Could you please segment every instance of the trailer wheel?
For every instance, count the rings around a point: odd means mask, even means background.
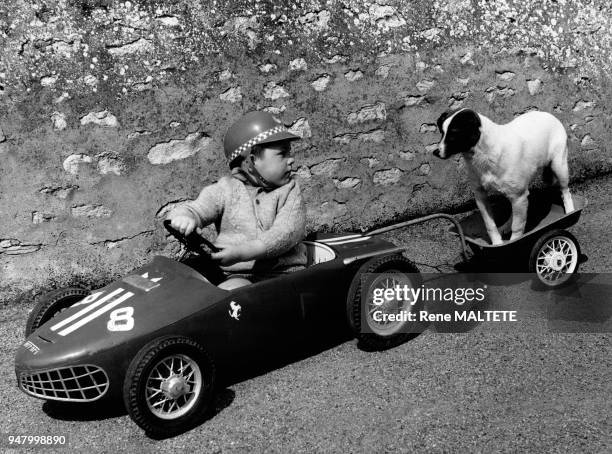
[[[392,321],[380,319],[384,315],[396,315],[404,313],[416,313],[423,308],[423,301],[414,302],[402,298],[389,300],[382,303],[374,300],[374,291],[380,288],[382,293],[386,289],[406,286],[416,288],[421,285],[422,279],[419,270],[411,261],[400,255],[393,255],[371,259],[363,264],[357,272],[349,289],[347,300],[347,316],[349,325],[358,340],[358,345],[367,350],[384,350],[398,345],[410,339],[425,329],[425,325],[407,320]]]
[[[155,340],[143,347],[131,362],[124,379],[123,396],[125,406],[132,420],[150,436],[158,438],[173,436],[190,429],[201,421],[210,404],[213,390],[215,374],[214,364],[202,346],[189,338],[178,336],[167,336]]]
[[[69,307],[89,295],[89,290],[77,287],[68,287],[55,290],[47,293],[42,296],[29,315],[26,323],[25,332],[25,337],[27,337],[35,331],[41,326],[63,310]]]
[[[576,277],[580,261],[580,249],[578,241],[572,234],[565,230],[555,229],[543,235],[534,245],[531,250],[529,261],[529,273],[535,273],[539,282],[547,287],[554,288],[570,282]]]

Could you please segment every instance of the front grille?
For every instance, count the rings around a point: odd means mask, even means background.
[[[28,373],[24,372],[20,373],[20,387],[27,393],[40,398],[63,401],[72,401],[87,402],[96,400],[102,397],[107,391],[109,384],[108,378],[103,369],[93,365],[82,365]]]

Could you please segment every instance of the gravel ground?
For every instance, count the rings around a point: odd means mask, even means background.
[[[454,334],[438,333],[431,329],[402,346],[380,353],[367,353],[356,348],[354,339],[343,342],[321,340],[322,352],[303,354],[301,360],[284,359],[287,364],[223,388],[215,401],[216,409],[210,419],[195,429],[174,438],[160,441],[147,438],[120,409],[79,408],[60,411],[16,390],[12,361],[27,315],[25,308],[7,307],[0,313],[0,342],[7,347],[0,352],[3,367],[0,373],[0,397],[3,403],[0,429],[5,447],[7,434],[40,434],[67,435],[71,450],[98,452],[165,452],[192,450],[200,452],[293,451],[355,452],[414,451],[441,452],[540,451],[551,452],[610,452],[612,448],[612,381],[611,335],[607,333],[550,333],[536,309],[520,328],[500,330],[492,323],[477,324],[470,332]],[[612,217],[612,179],[606,178],[573,188],[576,193],[586,196],[590,203],[579,224],[572,228],[589,260],[581,269],[590,272],[609,273],[612,269],[611,221]],[[442,223],[410,230],[392,238],[407,245],[409,254],[424,271],[449,270],[459,252],[455,239],[447,234]],[[520,282],[507,289],[507,297],[522,308],[532,296],[528,283]]]

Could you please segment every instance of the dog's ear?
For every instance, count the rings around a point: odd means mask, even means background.
[[[444,121],[453,113],[449,110],[448,110],[443,113],[440,116],[437,121],[437,125],[440,133],[444,135],[444,131],[442,129],[442,128]]]
[[[480,139],[481,135],[480,129],[482,125],[479,115],[474,111],[470,109],[463,109],[452,120],[454,126],[457,126],[460,130],[464,131],[466,141],[466,145],[470,148],[476,145]]]

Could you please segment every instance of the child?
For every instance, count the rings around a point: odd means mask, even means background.
[[[228,274],[228,279],[218,286],[227,290],[249,284],[264,277],[296,270],[306,265],[305,247],[299,242],[305,237],[305,223],[306,213],[298,183],[292,176],[294,159],[291,153],[291,141],[301,138],[289,132],[275,117],[268,113],[255,111],[246,114],[230,127],[224,138],[224,150],[232,175],[222,177],[218,182],[205,187],[196,200],[186,202],[170,212],[169,216],[172,226],[185,235],[214,222],[218,233],[215,243],[222,250],[211,255]]]

